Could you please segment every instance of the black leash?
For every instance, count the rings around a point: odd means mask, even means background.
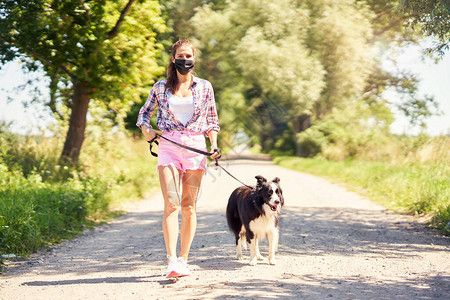
[[[217,152],[219,153],[219,159],[221,156],[221,151],[218,149],[214,149],[214,152],[211,153],[187,146],[183,145],[179,143],[169,139],[159,134],[156,134],[154,138],[150,141],[147,142],[150,144],[150,152],[154,157],[158,157],[158,154],[152,151],[153,142],[154,144],[155,142],[158,146],[159,144],[159,142],[157,140],[158,137],[162,138],[182,148],[198,153],[203,155],[210,156]]]
[[[158,137],[165,139],[165,140],[174,144],[180,147],[203,155],[210,156],[217,152],[219,153],[219,157],[215,158],[215,167],[219,167],[223,170],[231,177],[245,186],[251,189],[253,189],[253,187],[246,184],[239,180],[223,167],[220,165],[218,160],[221,158],[222,154],[220,150],[218,149],[214,149],[213,152],[209,152],[203,151],[198,149],[183,145],[179,143],[169,139],[159,134],[156,134],[154,138],[150,141],[148,141],[151,155],[158,158],[158,154],[152,151],[153,143],[160,144],[157,140]]]
[[[255,188],[244,183],[238,179],[234,176],[228,171],[218,163],[218,159],[216,157],[216,161],[215,166],[219,167],[224,171],[231,177],[245,186],[251,189],[253,189]]]

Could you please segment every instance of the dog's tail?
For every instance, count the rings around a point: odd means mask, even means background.
[[[236,238],[236,246],[238,241],[240,230],[241,232],[242,224],[239,216],[238,209],[238,197],[239,191],[237,188],[231,195],[228,202],[226,210],[226,215],[228,227],[229,227],[230,231],[234,233]]]

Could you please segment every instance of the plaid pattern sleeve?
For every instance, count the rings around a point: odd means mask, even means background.
[[[165,84],[165,82],[159,81],[152,88],[148,97],[145,104],[141,107],[137,120],[136,126],[141,127],[142,125],[146,125],[151,128],[150,120],[154,110],[158,104],[158,96],[161,92],[161,90],[164,90]]]
[[[209,131],[214,130],[218,132],[220,130],[218,117],[217,110],[215,102],[214,92],[211,84],[208,81],[210,88],[208,95],[208,104],[206,114],[207,122],[205,133],[207,134]]]
[[[170,110],[168,102],[168,91],[165,86],[166,80],[158,81],[153,87],[145,103],[140,110],[136,125],[140,127],[145,124],[150,127],[150,120],[154,110],[158,105],[157,120],[157,125],[161,131],[186,131],[201,132],[206,135],[210,130],[220,131],[217,111],[215,102],[214,93],[211,83],[205,80],[193,76],[193,82],[191,86],[194,102],[194,113],[191,119],[185,125],[178,120]]]

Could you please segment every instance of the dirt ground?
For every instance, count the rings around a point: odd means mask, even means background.
[[[51,251],[32,256],[30,263],[10,268],[0,279],[0,299],[216,299],[450,299],[450,239],[438,235],[421,224],[411,222],[408,217],[392,213],[358,195],[320,178],[282,168],[266,162],[244,161],[223,161],[227,169],[246,183],[255,184],[254,175],[262,175],[270,179],[280,177],[285,199],[280,222],[280,241],[276,266],[269,265],[267,259],[252,267],[245,261],[236,261],[234,239],[226,226],[225,210],[228,197],[239,184],[223,172],[210,167],[204,180],[198,204],[198,229],[191,249],[190,264],[192,275],[174,283],[165,279],[165,252],[161,228],[162,199],[159,194],[150,199],[127,206],[128,213],[112,222],[56,247]],[[267,255],[268,245],[266,241],[261,243],[261,254]],[[249,253],[247,249],[244,253],[247,260]]]

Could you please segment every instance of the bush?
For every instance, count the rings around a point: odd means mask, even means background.
[[[328,143],[327,139],[324,132],[318,128],[310,128],[298,134],[297,135],[297,140],[300,152],[303,157],[313,157],[322,152]]]
[[[17,172],[9,172],[4,164],[0,164],[0,253],[26,254],[31,251],[35,251],[44,245],[50,244],[71,236],[80,231],[83,227],[88,209],[87,203],[89,198],[71,182],[67,184],[52,184],[44,183],[39,175],[34,174],[26,178]]]
[[[122,134],[107,134],[105,139],[88,138],[85,142],[81,158],[83,164],[75,167],[58,165],[61,144],[58,138],[24,137],[11,133],[0,125],[0,254],[8,254],[25,255],[38,249],[70,237],[81,231],[85,226],[89,227],[108,218],[110,212],[117,209],[122,202],[139,200],[153,192],[153,187],[158,186],[155,172],[156,160],[150,158],[146,141],[130,139]]]
[[[356,123],[352,124],[336,121],[331,117],[326,119],[316,121],[313,126],[302,132],[297,135],[297,142],[303,157],[321,157],[329,160],[338,161],[343,161],[349,159],[357,159],[367,161],[377,161],[397,163],[448,163],[450,160],[450,136],[431,137],[425,134],[422,134],[416,137],[406,136],[399,136],[391,134],[381,128],[373,127],[366,127]]]

